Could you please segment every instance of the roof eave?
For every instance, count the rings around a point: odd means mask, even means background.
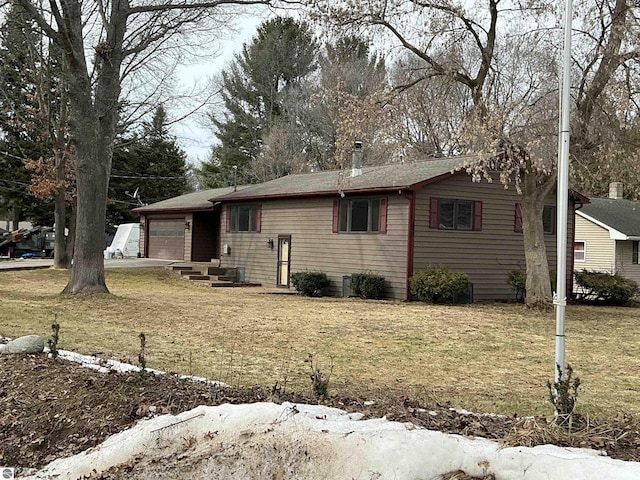
[[[262,200],[281,200],[303,198],[328,197],[355,194],[370,194],[394,192],[396,191],[401,192],[413,189],[413,185],[401,185],[403,186],[382,187],[359,189],[323,191],[277,194],[252,195],[223,198],[216,198],[215,201],[222,203],[238,202]]]
[[[206,207],[177,207],[171,208],[172,207],[163,208],[153,208],[139,207],[131,210],[132,212],[140,214],[157,213],[184,213],[205,211],[209,211],[213,210],[213,205]]]

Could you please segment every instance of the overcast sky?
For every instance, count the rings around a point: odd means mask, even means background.
[[[257,15],[243,19],[236,34],[230,34],[228,39],[221,42],[217,46],[221,53],[215,60],[205,63],[184,67],[180,70],[179,78],[184,87],[188,88],[192,85],[204,85],[210,79],[221,72],[232,59],[234,54],[240,51],[244,43],[249,43],[255,34],[257,28],[267,16],[257,14]],[[180,145],[186,152],[191,163],[198,163],[207,159],[212,145],[215,140],[211,126],[207,127],[202,117],[211,106],[204,108],[199,112],[171,126],[169,131],[176,136]],[[169,112],[173,118],[185,113]]]

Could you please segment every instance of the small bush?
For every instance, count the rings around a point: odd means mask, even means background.
[[[575,274],[576,283],[582,290],[583,295],[588,299],[611,305],[624,305],[639,292],[637,283],[632,280],[623,277],[617,274],[613,275],[603,272],[597,272],[584,270]]]
[[[466,274],[453,272],[446,266],[439,266],[424,270],[414,275],[410,279],[411,292],[421,301],[437,303],[453,303],[456,296],[461,295],[468,291],[471,285],[470,277]]]
[[[526,272],[519,270],[513,270],[509,272],[507,281],[511,289],[516,295],[516,300],[520,302],[524,301],[526,292]]]
[[[573,422],[578,393],[578,389],[581,384],[580,378],[576,377],[572,380],[573,372],[571,365],[567,365],[566,370],[566,374],[562,370],[561,365],[556,365],[559,379],[552,384],[550,381],[547,381],[547,387],[549,391],[549,399],[553,406],[558,417],[559,425],[565,426],[571,429]]]
[[[514,270],[509,272],[507,282],[512,290],[516,295],[516,301],[523,302],[526,296],[526,281],[527,275],[525,271],[519,270]],[[550,286],[552,293],[557,291],[556,287],[557,283],[556,272],[553,270],[550,271]]]
[[[382,297],[385,289],[385,280],[382,276],[371,273],[355,273],[351,275],[351,289],[356,296],[366,299],[378,299]]]
[[[296,272],[291,275],[291,281],[295,289],[303,295],[313,297],[319,297],[327,295],[330,285],[330,281],[325,273],[321,272]]]

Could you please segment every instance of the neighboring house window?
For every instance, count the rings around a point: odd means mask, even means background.
[[[446,230],[465,230],[469,231],[474,230],[478,231],[482,230],[482,202],[478,201],[457,199],[448,199],[431,197],[430,202],[430,228]]]
[[[333,216],[333,233],[386,233],[387,221],[387,199],[373,198],[356,198],[352,199],[345,199],[338,201],[334,201]]]
[[[632,244],[632,264],[636,264],[636,265],[640,264],[639,253],[639,248],[640,242],[638,241],[633,241]]]
[[[545,235],[551,235],[555,233],[555,225],[556,221],[555,212],[555,207],[547,205],[543,210],[543,231]],[[522,209],[520,203],[516,203],[515,206],[514,227],[514,231],[518,233],[522,233]]]
[[[585,262],[586,260],[586,243],[583,241],[575,241],[574,244],[574,261],[577,262]]]
[[[254,204],[243,204],[239,205],[232,205],[227,207],[227,232],[260,232],[261,228],[261,206]]]

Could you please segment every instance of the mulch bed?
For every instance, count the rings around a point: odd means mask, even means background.
[[[450,405],[422,405],[408,398],[382,398],[369,405],[368,399],[333,397],[320,401],[308,396],[261,387],[247,388],[221,387],[206,383],[182,379],[170,374],[165,375],[111,372],[104,374],[61,359],[52,360],[42,355],[0,355],[0,465],[18,467],[19,472],[43,466],[57,458],[76,454],[100,443],[111,435],[131,427],[139,419],[156,414],[167,413],[177,414],[200,405],[238,404],[264,401],[306,403],[320,403],[350,411],[362,412],[369,418],[386,416],[389,420],[411,422],[421,427],[451,433],[501,440],[510,437],[524,424],[522,419],[511,417],[466,415],[450,410]],[[606,450],[610,457],[626,460],[640,461],[640,427],[637,420],[625,416],[610,421],[610,428],[599,430],[599,434],[592,439],[588,435],[580,438],[579,446]],[[543,442],[527,436],[529,445]],[[537,428],[547,422],[543,419],[536,419]],[[560,438],[557,444],[568,445],[566,438]],[[603,430],[614,432],[611,436],[602,435]],[[576,447],[574,440],[568,443]]]

